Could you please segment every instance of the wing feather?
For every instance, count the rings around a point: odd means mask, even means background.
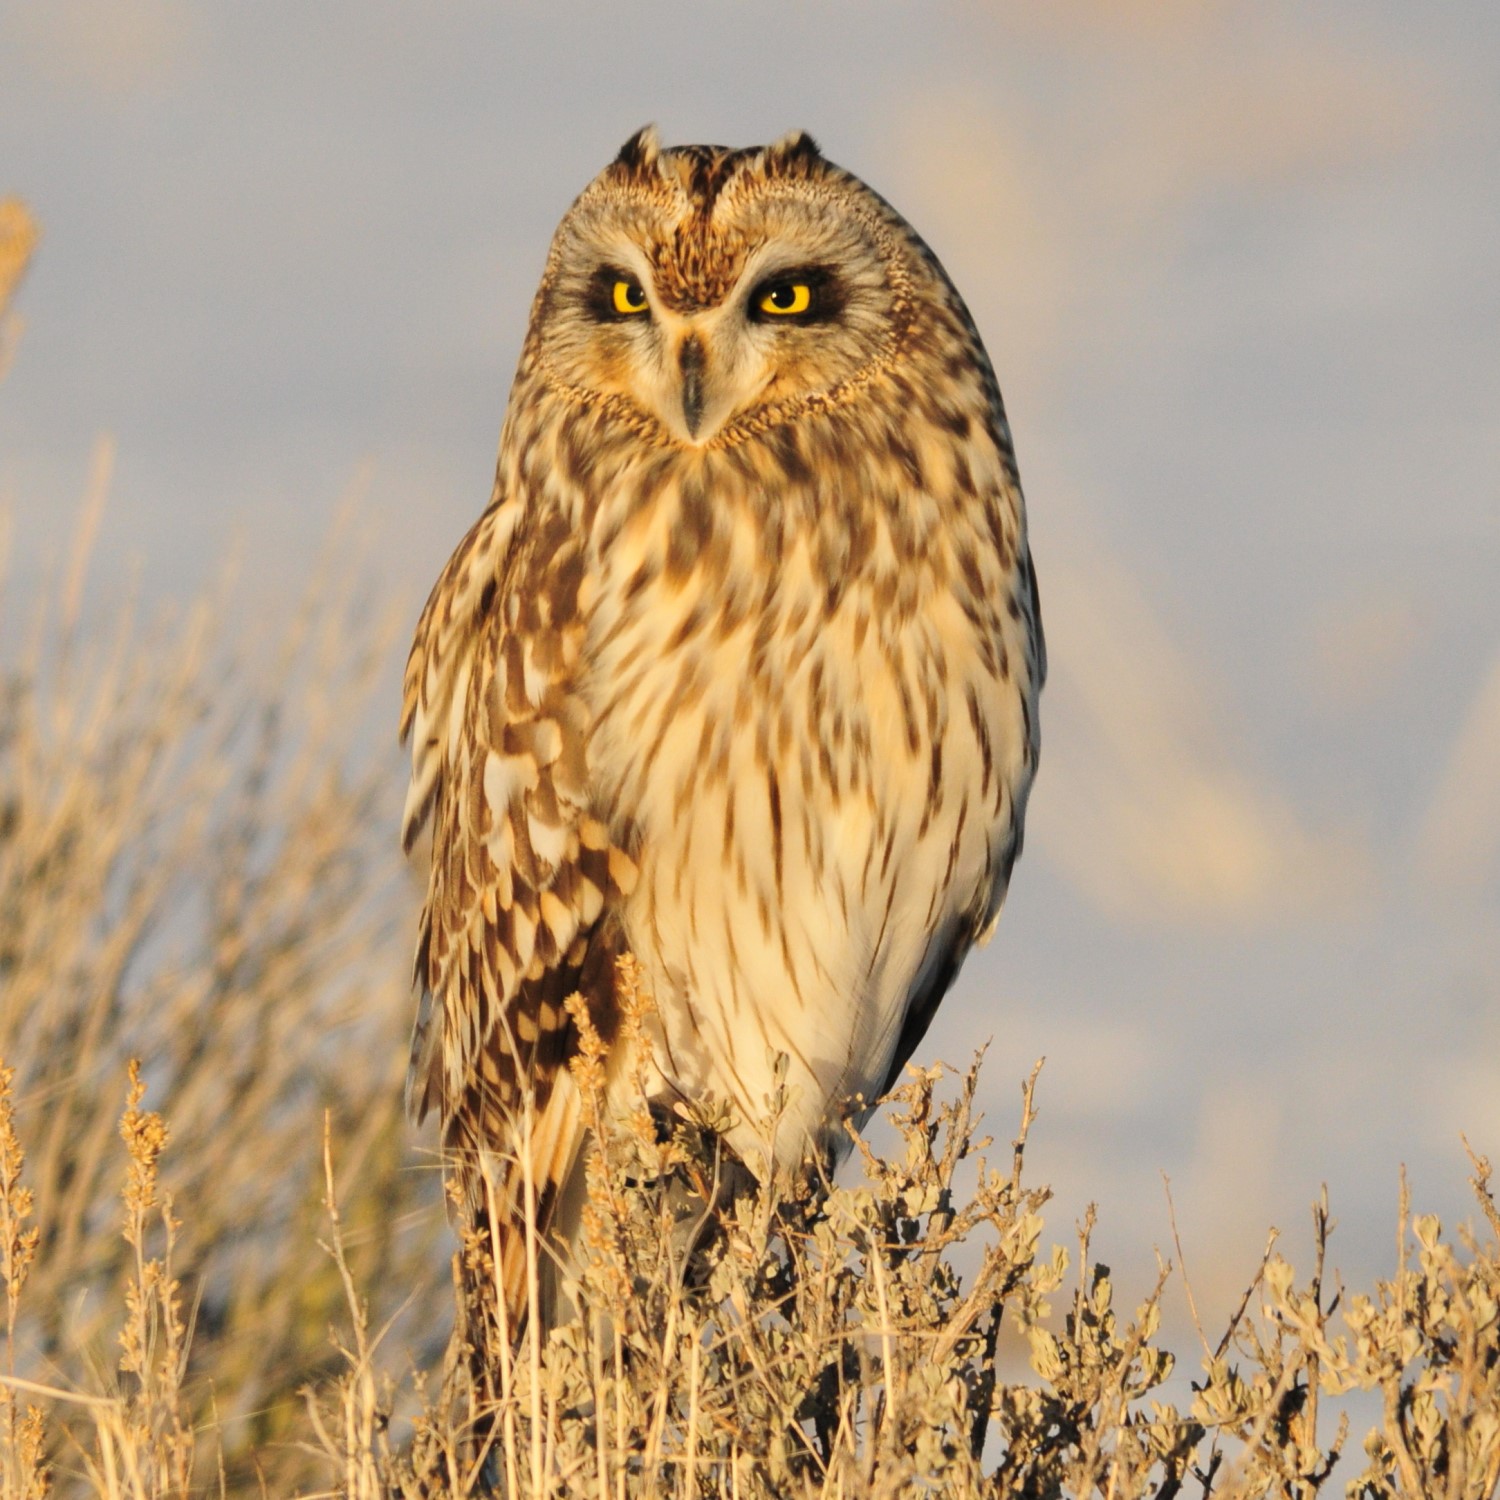
[[[417,1121],[436,1105],[472,1223],[490,1223],[513,1321],[524,1305],[525,1179],[535,1185],[541,1233],[582,1143],[581,1110],[566,1062],[577,1044],[564,1000],[578,990],[605,1023],[613,1008],[613,964],[589,959],[592,950],[613,950],[596,930],[634,869],[591,810],[586,751],[592,716],[579,688],[587,600],[581,546],[561,515],[499,493],[460,545],[439,579],[420,620],[405,676],[402,734],[411,738],[412,776],[402,831],[408,849],[430,820],[434,844],[415,964],[421,997],[413,1036],[406,1100]]]

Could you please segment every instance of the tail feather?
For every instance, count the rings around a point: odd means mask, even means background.
[[[562,1293],[562,1281],[573,1272],[572,1247],[554,1233],[557,1207],[579,1165],[585,1133],[581,1098],[570,1072],[558,1073],[543,1105],[531,1113],[529,1127],[523,1110],[502,1135],[489,1135],[515,1144],[503,1155],[487,1147],[465,1155],[470,1164],[465,1185],[471,1223],[489,1233],[498,1291],[504,1302],[504,1325],[513,1340],[524,1327],[532,1311],[531,1266],[535,1264],[537,1312],[544,1329],[552,1324]]]

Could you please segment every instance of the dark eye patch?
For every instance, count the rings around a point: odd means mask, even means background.
[[[832,321],[842,312],[847,299],[844,287],[836,272],[828,266],[803,266],[778,272],[758,283],[750,295],[747,305],[747,317],[753,322],[803,325]],[[801,313],[767,312],[762,305],[766,299],[800,285],[808,287],[809,304]]]
[[[617,266],[603,264],[591,276],[584,295],[585,308],[596,321],[617,323],[642,318],[641,312],[622,313],[615,305],[614,292],[617,283],[626,282],[635,287],[639,286],[638,278],[632,273]]]

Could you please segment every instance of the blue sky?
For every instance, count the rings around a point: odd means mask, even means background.
[[[1169,1173],[1200,1303],[1226,1307],[1275,1221],[1305,1260],[1307,1205],[1329,1183],[1345,1274],[1362,1281],[1389,1264],[1400,1163],[1410,1165],[1416,1203],[1452,1219],[1468,1213],[1460,1135],[1500,1157],[1500,12],[1490,5],[1113,3],[756,5],[184,4],[0,3],[0,189],[28,199],[46,235],[21,301],[26,333],[0,399],[0,503],[13,514],[12,572],[34,576],[64,549],[102,433],[115,445],[96,576],[105,592],[134,567],[152,599],[192,595],[239,540],[243,598],[269,616],[295,594],[343,496],[359,490],[375,577],[416,608],[443,559],[485,498],[511,373],[549,233],[570,200],[636,126],[655,119],[667,140],[764,141],[800,124],[912,218],[968,298],[1007,392],[1027,491],[1053,664],[1027,852],[995,944],[969,964],[924,1050],[958,1060],[985,1036],[996,1134],[1010,1131],[1016,1081],[1047,1054],[1032,1162],[1056,1186],[1055,1235],[1097,1199],[1100,1251],[1141,1288],[1169,1235],[1160,1173]]]

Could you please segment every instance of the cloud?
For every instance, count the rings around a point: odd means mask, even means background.
[[[1500,1144],[1500,1060],[1492,1048],[1477,1048],[1465,1055],[1444,1057],[1427,1063],[1423,1070],[1432,1112],[1424,1121],[1432,1148],[1454,1156],[1462,1138],[1466,1138],[1478,1153],[1492,1155]]]
[[[1000,69],[911,89],[890,122],[894,201],[963,267],[960,283],[985,326],[1004,330],[1004,344],[993,350],[1001,369],[1066,364],[1105,334],[1126,345],[1140,337],[1132,322],[1142,286],[1166,282],[1194,222],[1192,209],[1230,194],[1285,194],[1286,187],[1395,157],[1415,139],[1434,98],[1444,96],[1412,61],[1284,20],[1217,14],[1187,3],[1121,7],[1098,0],[1071,0],[1060,5],[1011,7],[990,23],[1009,38],[1017,25],[1040,27],[1049,46],[1027,49],[1025,74]],[[997,37],[1000,57],[1022,55]]]
[[[1116,1122],[1141,1108],[1148,1089],[1161,1084],[1177,1059],[1170,1042],[1151,1035],[1134,1017],[1103,1017],[1054,1007],[1046,1010],[1046,1023],[1035,1040],[1048,1059],[1043,1078],[1042,1092],[1047,1110],[1072,1121],[1106,1119]],[[1032,1004],[1033,1013],[1043,1007]],[[1017,1008],[1027,1002],[1017,999]]]
[[[1052,674],[1044,701],[1043,770],[1029,825],[1033,845],[1103,911],[1121,920],[1247,926],[1278,919],[1345,914],[1362,904],[1374,884],[1369,857],[1351,836],[1307,828],[1287,800],[1240,765],[1214,694],[1157,617],[1143,591],[1121,564],[1090,553],[1085,538],[1075,536],[1066,554],[1054,545],[1043,585]]]
[[[907,216],[951,259],[955,246],[963,261],[950,265],[968,300],[986,312],[985,325],[1003,330],[1003,340],[990,350],[1002,370],[1019,363],[1044,367],[1076,310],[1073,231],[1055,193],[1048,161],[1031,149],[1018,122],[1000,116],[984,101],[959,88],[953,96],[919,98],[907,111],[891,145],[893,197]]]
[[[1204,1098],[1193,1154],[1187,1170],[1171,1182],[1172,1200],[1194,1294],[1209,1327],[1213,1328],[1255,1274],[1257,1253],[1266,1242],[1268,1220],[1282,1196],[1281,1114],[1276,1092],[1263,1086],[1263,1080],[1242,1078],[1223,1081]]]
[[[1407,668],[1432,635],[1432,620],[1414,588],[1403,590],[1373,584],[1319,607],[1315,615],[1305,669],[1305,688],[1316,709],[1338,712],[1357,711],[1377,704],[1400,687]]]
[[[1478,885],[1494,874],[1500,858],[1500,655],[1498,651],[1471,703],[1421,821],[1415,845],[1418,872],[1441,889]]]
[[[200,55],[204,40],[203,18],[184,0],[134,0],[128,5],[109,0],[50,0],[44,5],[21,7],[12,40],[28,69],[55,86],[77,95],[113,97],[158,89]]]
[[[1256,188],[1277,186],[1364,162],[1387,159],[1412,141],[1423,112],[1417,82],[1393,59],[1362,55],[1346,34],[1335,41],[1298,26],[1295,31],[1252,32],[1238,39],[1198,29],[1164,38],[1140,70],[1123,75],[1130,85],[1108,101],[1118,125],[1118,158],[1096,161],[1085,185],[1136,204],[1152,220],[1162,205],[1225,186]]]

